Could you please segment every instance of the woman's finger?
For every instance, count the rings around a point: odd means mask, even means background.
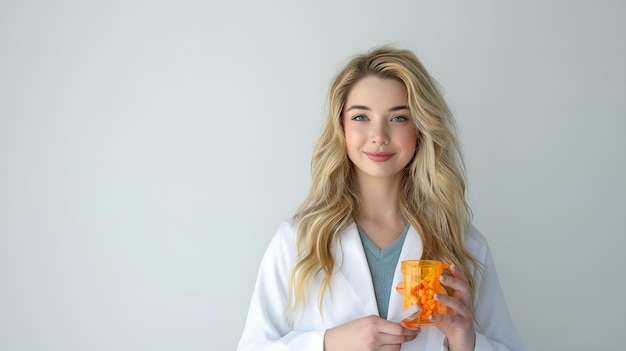
[[[466,282],[468,281],[465,275],[461,269],[457,266],[455,264],[451,264],[450,266],[450,270],[455,277],[461,280]]]
[[[451,265],[451,271],[453,274],[453,276],[445,275],[441,275],[440,281],[443,285],[451,288],[455,290],[454,296],[458,298],[463,301],[466,305],[470,306],[472,304],[470,291],[470,287],[466,277],[460,269],[455,265]]]
[[[379,335],[378,342],[381,345],[398,345],[412,340],[416,338],[418,334],[394,335],[388,334],[384,334],[384,333]]]
[[[440,324],[439,327],[441,331],[446,335],[448,331],[455,330],[472,330],[472,321],[467,318],[456,315],[446,314],[448,315],[431,315],[430,320]]]
[[[471,317],[472,313],[466,304],[462,300],[447,295],[441,294],[435,294],[435,300],[436,300],[447,306],[453,310],[458,314],[464,317]]]
[[[400,351],[401,349],[401,345],[384,345],[379,348],[379,351]]]
[[[412,335],[416,335],[419,333],[419,329],[414,330],[405,328],[398,323],[392,322],[380,318],[378,326],[378,331],[385,334],[401,336]]]
[[[448,287],[452,288],[456,291],[464,291],[462,292],[468,291],[469,287],[468,283],[458,278],[451,276],[445,275],[441,275],[440,278],[440,282],[444,285]]]

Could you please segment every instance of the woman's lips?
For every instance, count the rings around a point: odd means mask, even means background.
[[[365,152],[365,153],[369,159],[375,162],[384,162],[388,160],[395,155],[393,154],[395,153],[383,152]]]

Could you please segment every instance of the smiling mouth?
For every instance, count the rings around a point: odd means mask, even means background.
[[[375,162],[384,162],[388,160],[394,156],[394,153],[382,152],[365,152],[365,153],[369,159]]]

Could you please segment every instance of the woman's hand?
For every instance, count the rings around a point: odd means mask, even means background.
[[[475,342],[475,334],[473,320],[473,303],[471,299],[470,288],[468,281],[462,271],[455,265],[451,265],[450,270],[454,276],[442,275],[440,280],[443,285],[454,289],[455,293],[451,296],[443,294],[436,294],[435,299],[446,305],[448,309],[447,315],[432,315],[430,320],[440,323],[439,329],[445,334],[448,339],[448,347],[450,351],[470,351],[474,350]]]
[[[324,351],[335,351],[370,350],[399,351],[402,343],[414,340],[417,336],[420,330],[410,330],[405,328],[399,324],[381,318],[377,316],[371,315],[347,323],[331,329],[327,330],[324,337]]]

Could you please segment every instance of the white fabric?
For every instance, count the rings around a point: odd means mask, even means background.
[[[351,226],[340,236],[340,245],[333,250],[336,267],[331,279],[332,295],[327,291],[323,303],[323,318],[318,311],[318,293],[322,277],[318,277],[314,280],[305,310],[300,314],[292,329],[288,325],[284,312],[287,306],[288,278],[296,258],[295,237],[295,225],[291,222],[283,222],[269,245],[261,263],[246,322],[237,351],[276,351],[280,350],[299,351],[323,351],[323,339],[326,330],[368,315],[378,315],[376,301],[368,265],[356,225]],[[524,350],[511,319],[500,287],[492,257],[485,238],[471,225],[466,240],[467,249],[484,265],[484,277],[476,276],[477,289],[475,309],[480,325],[476,327],[476,351]],[[416,339],[403,345],[401,350],[447,350],[444,334],[436,327],[424,327]],[[403,280],[399,262],[410,259],[420,259],[422,255],[422,242],[417,232],[411,226],[404,243],[393,281],[393,287]],[[398,321],[403,311],[403,300],[401,295],[394,290],[391,294],[389,303],[388,320]]]

